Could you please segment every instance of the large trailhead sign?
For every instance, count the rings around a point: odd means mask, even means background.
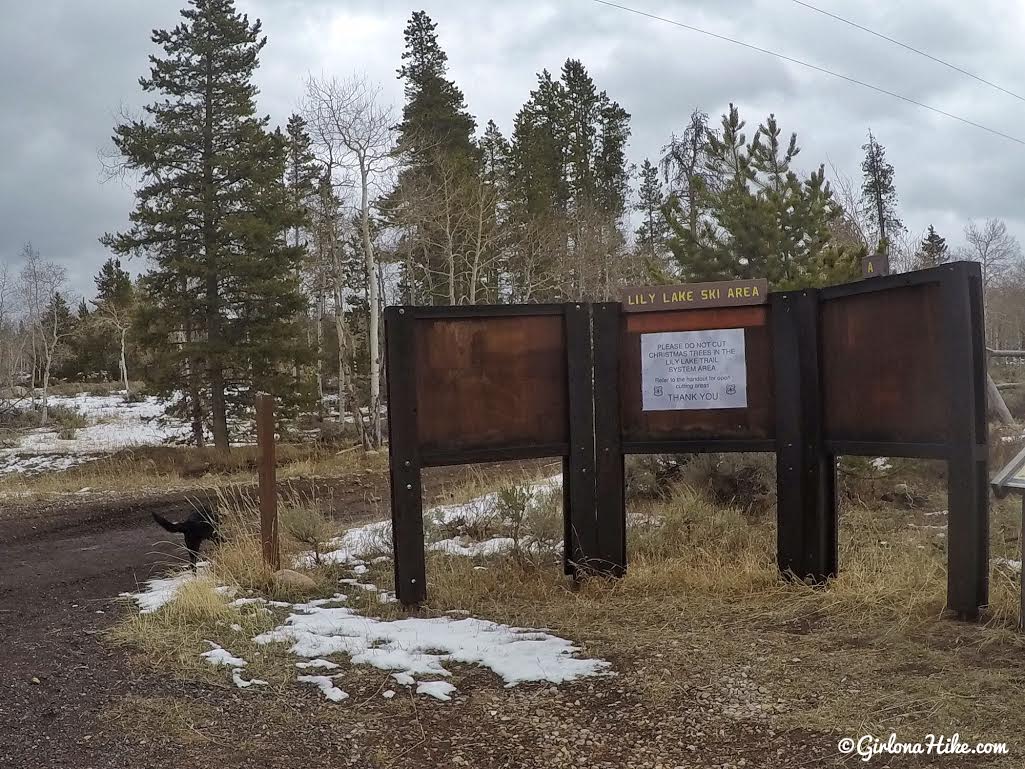
[[[633,453],[775,452],[777,474],[777,563],[784,574],[810,582],[823,583],[838,572],[836,464],[840,455],[919,457],[946,461],[948,489],[948,608],[964,619],[973,619],[988,602],[988,494],[984,340],[981,271],[976,263],[955,264],[824,288],[769,293],[763,280],[635,288],[623,294],[621,302],[449,307],[388,307],[386,325],[392,510],[397,597],[406,605],[420,605],[427,597],[421,478],[423,467],[548,457],[563,458],[564,562],[567,574],[622,575],[627,567],[623,456]]]

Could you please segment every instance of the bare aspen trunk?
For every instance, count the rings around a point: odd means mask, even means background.
[[[127,329],[123,328],[120,335],[120,368],[126,396],[130,395],[130,390],[127,367],[126,356],[126,341]]]
[[[48,419],[48,387],[50,372],[50,356],[46,355],[45,367],[43,377],[43,382],[41,404],[41,425],[46,426]]]
[[[339,422],[344,424],[346,407],[346,382],[344,308],[342,302],[342,292],[340,282],[340,276],[336,276],[334,290],[336,342],[338,361],[338,385],[337,389],[338,397]]]
[[[369,396],[370,438],[374,446],[380,446],[382,442],[380,411],[380,371],[381,367],[380,346],[380,295],[377,279],[376,261],[370,231],[369,194],[369,173],[365,164],[361,163],[361,224],[363,244],[366,262],[366,274],[368,285],[369,311],[369,325],[368,330],[370,354],[370,392]]]

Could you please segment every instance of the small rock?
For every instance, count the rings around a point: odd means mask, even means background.
[[[316,585],[315,581],[310,577],[290,569],[283,569],[274,573],[273,580],[276,586],[305,591],[314,589]]]
[[[32,677],[31,679],[31,683],[35,685],[37,685],[41,684],[40,678],[36,677]]]

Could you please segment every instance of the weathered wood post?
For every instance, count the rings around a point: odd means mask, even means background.
[[[946,367],[950,374],[946,384],[950,420],[949,447],[947,459],[948,480],[948,607],[963,620],[977,620],[980,608],[989,602],[989,544],[988,429],[985,403],[986,369],[981,269],[976,263],[959,262],[944,266],[941,287]]]
[[[826,452],[823,441],[821,379],[819,365],[818,297],[814,289],[771,294],[771,318],[775,361],[777,488],[777,561],[781,571],[819,584],[836,575],[838,566],[838,528],[835,485],[836,481],[835,457]]]
[[[415,327],[414,309],[410,307],[388,307],[385,312],[389,442],[389,465],[391,492],[395,590],[398,600],[406,607],[415,607],[426,601],[426,570],[422,499],[422,467],[418,442]]]
[[[258,453],[259,493],[262,549],[264,561],[271,570],[276,571],[280,568],[280,557],[277,510],[274,405],[273,396],[260,392],[256,397],[256,418]]]
[[[600,572],[608,576],[620,577],[626,573],[625,471],[621,432],[619,385],[620,369],[621,304],[609,302],[592,305],[593,404],[594,414],[595,466],[595,499],[597,534],[596,551]]]
[[[593,371],[589,303],[578,302],[565,304],[565,321],[568,403],[568,428],[569,450],[563,464],[564,526],[564,572],[578,577],[592,567],[591,560],[597,553],[596,468],[594,433]]]

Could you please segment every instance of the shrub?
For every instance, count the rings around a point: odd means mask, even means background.
[[[693,457],[680,471],[680,483],[704,495],[715,504],[739,509],[748,515],[760,516],[772,510],[775,500],[775,469],[774,458],[768,455],[748,454],[706,454]]]
[[[297,543],[310,549],[314,555],[314,561],[318,566],[321,562],[321,555],[324,549],[324,544],[333,536],[333,527],[316,504],[310,504],[293,507],[286,507],[279,512],[279,522],[282,530]]]
[[[73,437],[75,429],[84,428],[88,426],[88,422],[85,416],[75,409],[70,407],[59,405],[52,405],[48,407],[48,419],[61,430],[65,430],[70,431]]]

